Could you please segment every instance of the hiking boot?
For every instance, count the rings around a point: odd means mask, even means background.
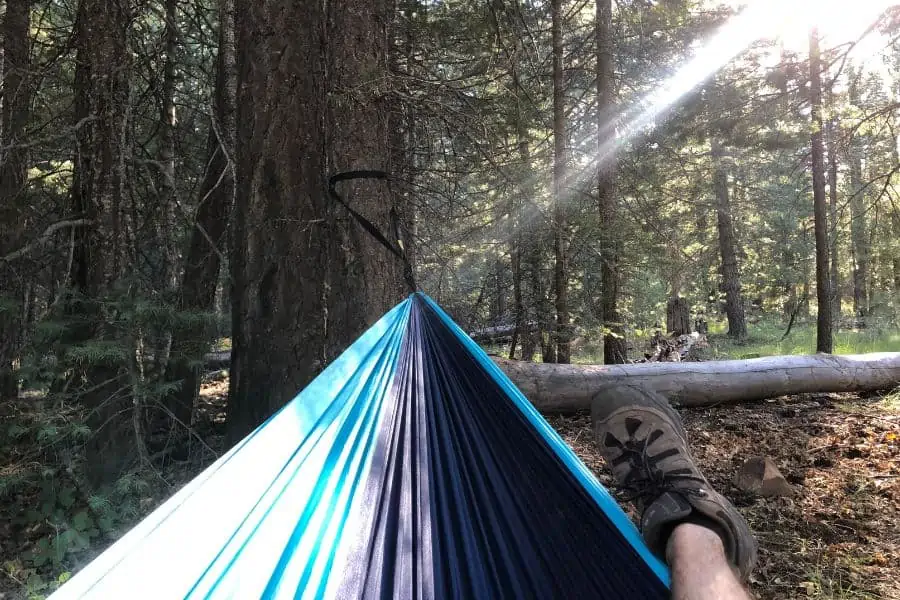
[[[595,395],[592,408],[592,419],[595,440],[620,487],[631,495],[641,513],[641,532],[648,546],[659,557],[664,557],[669,536],[676,525],[683,522],[699,523],[715,531],[722,539],[726,555],[744,580],[755,565],[757,552],[756,542],[745,520],[732,504],[712,488],[697,466],[688,449],[687,438],[679,415],[660,394],[635,385],[617,384],[603,389]]]

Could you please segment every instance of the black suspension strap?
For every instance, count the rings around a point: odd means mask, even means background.
[[[411,264],[408,258],[402,238],[399,215],[392,205],[389,215],[394,241],[389,240],[371,221],[352,208],[346,200],[337,192],[336,185],[342,182],[358,179],[379,179],[390,183],[390,177],[386,172],[375,170],[357,170],[339,173],[330,177],[328,183],[328,191],[330,196],[342,205],[363,228],[370,235],[401,260],[404,266],[404,279],[411,290],[415,293],[418,289]]]

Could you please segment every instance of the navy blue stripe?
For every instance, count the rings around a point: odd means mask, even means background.
[[[423,599],[578,598],[668,598],[668,589],[508,395],[426,302],[415,296],[388,403],[395,406],[393,415],[382,422],[379,445],[365,489],[368,528],[359,531],[341,597]]]

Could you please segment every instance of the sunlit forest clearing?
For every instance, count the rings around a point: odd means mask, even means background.
[[[447,585],[461,597],[521,596],[576,575],[604,589],[619,571],[585,550],[528,577],[498,575],[506,556],[553,556],[582,544],[623,544],[643,572],[659,568],[615,518],[619,509],[641,527],[642,513],[606,463],[595,422],[599,390],[625,384],[658,393],[682,418],[692,454],[708,480],[751,525],[760,557],[746,585],[754,598],[900,599],[900,5],[889,1],[676,0],[0,0],[0,600],[197,594],[274,597],[274,591],[335,597],[341,569],[321,557],[372,567],[371,581],[413,581],[448,568]],[[374,548],[380,543],[403,560],[432,546],[453,557],[391,571]],[[554,538],[589,531],[588,516],[613,531],[611,540]],[[402,512],[410,507],[459,509],[444,522]],[[507,496],[549,503],[538,520],[515,502],[492,501]],[[367,541],[368,562],[349,560],[351,539]],[[196,547],[160,540],[167,522]],[[742,478],[749,463],[767,467],[756,486]],[[247,532],[258,530],[292,538],[264,544]],[[464,574],[485,587],[463,591]],[[374,535],[353,520],[372,517]]]

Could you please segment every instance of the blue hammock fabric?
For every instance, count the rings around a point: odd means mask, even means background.
[[[487,355],[427,296],[415,294],[385,315],[295,398],[93,561],[52,596],[53,600],[92,598],[397,598],[406,599],[595,598],[668,598],[669,577],[665,566],[646,548],[633,524],[599,482]]]

